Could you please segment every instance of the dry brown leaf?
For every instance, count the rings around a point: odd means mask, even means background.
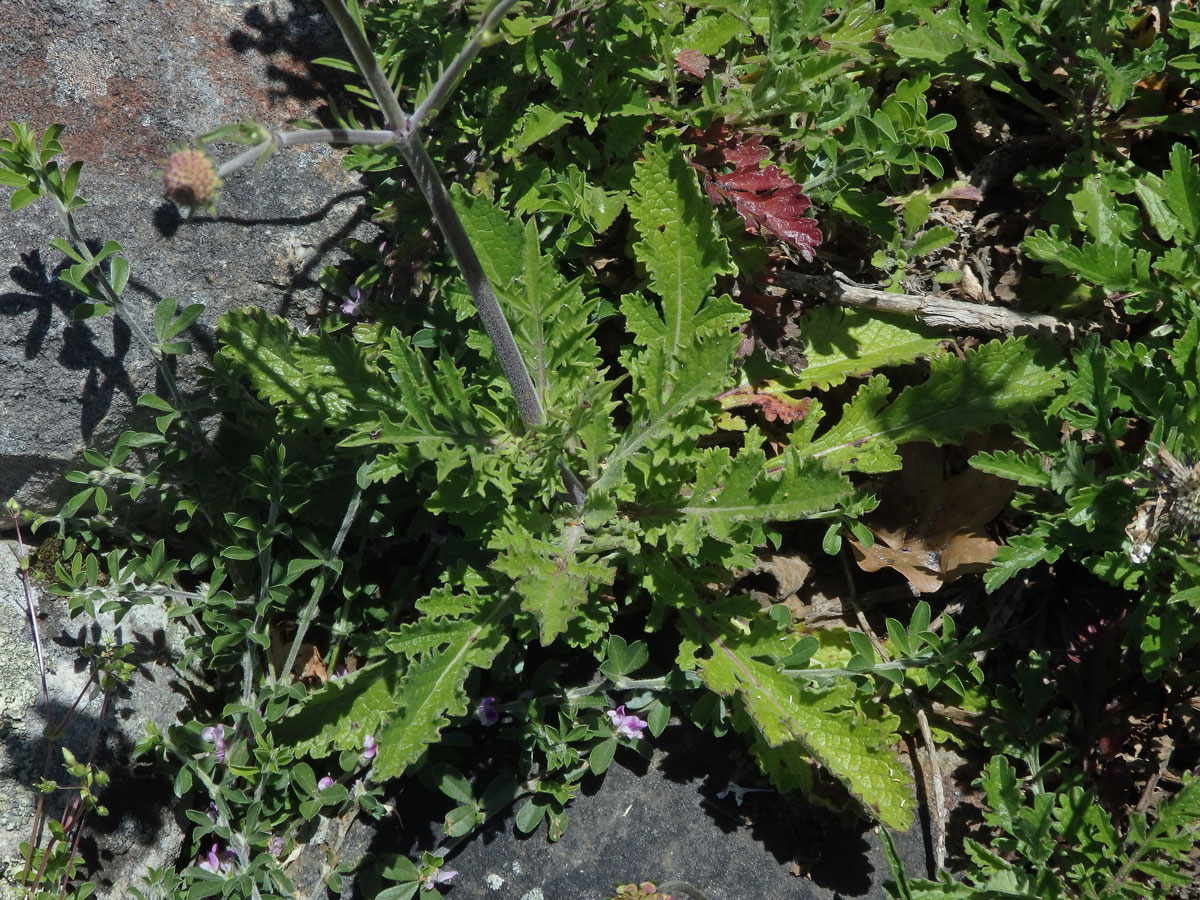
[[[302,643],[293,669],[293,678],[315,687],[317,683],[324,684],[328,679],[327,668],[316,645],[308,643]]]
[[[318,647],[310,643],[301,643],[291,673],[293,681],[301,681],[312,687],[325,683],[328,679],[327,669]],[[273,623],[269,629],[271,640],[269,653],[272,667],[277,673],[285,663],[293,643],[291,639],[295,632],[295,622]]]
[[[757,406],[767,422],[778,420],[789,425],[804,418],[811,408],[811,398],[793,398],[781,391],[759,391],[752,387],[741,387],[728,392],[721,397],[724,408],[728,409],[749,406]]]
[[[915,592],[930,593],[966,574],[986,570],[999,546],[986,535],[985,527],[1007,505],[1013,491],[1012,482],[971,469],[945,479],[943,451],[929,444],[912,444],[902,449],[903,468],[889,477],[881,493],[880,507],[863,521],[877,539],[870,549],[851,539],[859,566],[868,573],[891,567],[906,578]]]

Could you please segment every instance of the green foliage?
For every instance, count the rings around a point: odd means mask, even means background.
[[[1194,299],[1200,264],[1195,251],[1194,199],[1186,193],[1200,178],[1183,145],[1175,143],[1170,151],[1170,168],[1161,176],[1092,179],[1109,189],[1085,194],[1089,199],[1077,215],[1083,242],[1071,245],[1064,226],[1030,236],[1025,242],[1031,254],[1095,292],[1120,292],[1127,312],[1155,311],[1163,324],[1140,341],[1116,340],[1104,345],[1095,335],[1074,352],[1064,390],[1046,410],[1044,421],[1030,420],[1018,431],[1032,450],[1020,454],[979,454],[971,464],[1036,490],[1018,495],[1017,503],[1036,514],[1028,532],[1009,541],[984,580],[994,590],[1024,569],[1069,554],[1105,581],[1142,592],[1142,601],[1126,623],[1129,645],[1140,648],[1143,669],[1151,678],[1160,678],[1200,637],[1174,597],[1187,597],[1196,584],[1195,552],[1167,536],[1177,553],[1169,559],[1157,554],[1144,567],[1133,560],[1139,554],[1128,534],[1139,514],[1135,507],[1149,485],[1136,475],[1140,466],[1159,444],[1186,461],[1196,457],[1195,425],[1200,419],[1200,381],[1195,370],[1198,334]],[[1144,246],[1135,252],[1131,238],[1151,228],[1172,247],[1141,239]],[[1136,196],[1143,209],[1123,202],[1121,196]]]
[[[981,432],[1035,406],[1054,393],[1061,381],[1054,354],[1048,349],[1019,339],[985,344],[962,359],[945,355],[934,359],[927,382],[905,388],[891,400],[888,380],[882,375],[873,376],[844,408],[841,420],[812,441],[823,414],[816,404],[792,438],[803,454],[839,468],[874,473],[900,468],[895,445],[912,441],[927,441],[938,445],[960,442],[968,433]]]
[[[1187,141],[1137,142],[1191,124],[1168,105],[1197,65],[1200,20],[1183,8],[1148,30],[1114,8],[1073,4],[984,3],[752,0],[703,4],[633,1],[543,9],[518,3],[489,34],[428,139],[459,220],[510,326],[546,421],[528,425],[461,277],[434,239],[394,143],[353,146],[345,161],[366,177],[383,244],[348,243],[359,260],[320,278],[329,291],[362,299],[353,325],[333,315],[305,333],[257,308],[228,313],[219,322],[219,350],[192,399],[175,389],[170,358],[192,350],[182,337],[204,311],[166,298],[145,318],[122,301],[131,268],[118,241],[84,242],[73,218],[81,164],[60,168],[56,128],[40,139],[20,123],[0,146],[0,176],[14,209],[46,197],[66,219],[61,281],[80,298],[77,319],[116,312],[160,363],[167,392],[138,399],[145,415],[106,452],[87,449],[65,506],[35,523],[63,541],[53,587],[76,613],[125,615],[137,603],[162,602],[189,627],[189,660],[216,677],[201,720],[149,733],[137,750],[169,767],[193,828],[187,869],[150,874],[140,896],[283,897],[299,892],[278,863],[318,816],[384,815],[383,780],[415,777],[447,808],[443,828],[457,840],[514,804],[517,828],[561,837],[582,779],[647,746],[678,713],[719,735],[738,731],[767,780],[844,809],[847,793],[862,813],[896,829],[912,824],[916,792],[898,750],[926,699],[1004,715],[1010,727],[983,733],[992,757],[978,781],[994,840],[969,843],[966,880],[897,880],[898,896],[1165,896],[1200,811],[1193,778],[1153,807],[1121,817],[1060,752],[1067,715],[1037,654],[1010,686],[995,680],[1003,642],[925,601],[883,611],[884,644],[857,620],[822,629],[735,585],[768,553],[808,540],[836,553],[845,534],[866,548],[882,531],[865,516],[887,499],[877,476],[901,469],[904,444],[972,448],[971,466],[1016,483],[1008,536],[983,579],[988,589],[1068,560],[1138,598],[1121,619],[1120,653],[1139,656],[1147,680],[1170,681],[1200,638],[1190,467],[1198,451],[1200,174]],[[1091,335],[1067,352],[1030,336],[983,340],[962,349],[928,327],[821,304],[792,317],[758,288],[785,264],[769,227],[707,197],[699,173],[705,134],[754,135],[786,176],[766,179],[811,194],[829,242],[823,260],[908,293],[963,279],[983,226],[963,224],[962,206],[996,199],[959,179],[973,161],[963,84],[1011,113],[1004,127],[1036,123],[1051,154],[1015,177],[1029,204],[1016,211],[1027,272],[1017,297],[1052,303],[1050,313],[1113,319],[1123,340]],[[462,46],[463,6],[429,1],[350,5],[390,82],[414,108],[431,95]],[[332,890],[355,874],[365,895],[406,899],[435,883],[446,858],[426,853],[420,862],[389,856],[368,873],[342,863],[323,876]],[[74,859],[57,840],[29,854],[70,881]],[[760,351],[764,319],[778,328],[801,366]],[[337,113],[349,127],[379,116],[379,99],[351,86],[361,105]],[[247,122],[205,136],[257,144],[270,134]],[[1153,535],[1138,542],[1127,532],[1138,517],[1156,519]],[[968,740],[940,722],[934,740]]]
[[[1180,862],[1193,850],[1195,822],[1200,815],[1200,780],[1186,772],[1177,788],[1158,799],[1152,812],[1136,810],[1124,822],[1114,817],[1093,793],[1078,784],[1078,774],[1066,765],[1066,753],[1059,752],[1043,763],[1038,752],[1061,734],[1063,718],[1047,714],[1046,703],[1053,694],[1044,683],[1045,657],[1035,659],[1018,674],[1025,692],[1019,697],[1010,691],[1001,707],[1020,735],[1015,744],[1025,750],[1016,766],[1007,755],[993,755],[977,782],[985,801],[984,820],[996,835],[990,847],[967,837],[964,846],[973,866],[966,880],[958,882],[945,872],[938,882],[907,877],[894,851],[888,855],[895,881],[891,888],[893,896],[907,900],[932,900],[936,898],[989,898],[1001,895],[1053,900],[1060,897],[1161,898],[1176,896],[1176,890],[1192,883],[1192,877],[1181,870]]]

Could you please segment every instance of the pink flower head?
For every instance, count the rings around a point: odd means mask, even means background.
[[[351,285],[348,292],[349,296],[343,299],[341,306],[342,313],[352,317],[359,315],[362,298],[362,292],[357,286]]]
[[[641,739],[643,730],[648,726],[648,722],[634,715],[626,715],[624,703],[613,710],[609,710],[605,713],[618,734],[631,740]]]
[[[477,718],[483,726],[488,727],[496,725],[500,718],[500,713],[495,706],[499,698],[494,696],[482,697],[478,704],[475,713]]]
[[[213,843],[208,852],[198,864],[200,868],[215,874],[225,874],[229,872],[236,857],[235,853],[230,850],[218,851],[218,845]]]
[[[331,776],[323,776],[317,783],[318,790],[322,791],[330,787],[335,783]]]
[[[424,890],[433,890],[436,885],[448,883],[459,874],[456,870],[439,868],[423,878]]]
[[[364,761],[370,761],[377,755],[377,747],[374,737],[370,735],[365,735],[363,741],[363,751],[360,758]]]

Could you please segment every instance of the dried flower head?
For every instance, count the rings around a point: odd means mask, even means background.
[[[186,149],[175,152],[164,165],[163,180],[167,196],[175,202],[192,209],[200,207],[210,207],[215,204],[218,190],[222,184],[212,161],[203,150]]]
[[[1144,463],[1150,485],[1156,492],[1154,497],[1140,505],[1125,532],[1130,539],[1129,556],[1134,563],[1141,563],[1147,560],[1161,532],[1180,534],[1200,528],[1200,464],[1190,464],[1180,461],[1160,445]]]

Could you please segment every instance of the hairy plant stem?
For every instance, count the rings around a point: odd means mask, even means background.
[[[546,416],[527,367],[503,311],[446,188],[418,132],[427,117],[440,105],[482,46],[484,38],[516,0],[502,0],[490,12],[411,118],[405,113],[368,44],[359,23],[341,0],[322,0],[337,25],[362,75],[392,130],[320,129],[302,132],[268,132],[266,138],[220,166],[216,172],[220,178],[257,161],[276,148],[317,142],[370,144],[376,146],[394,144],[404,158],[463,276],[526,427],[536,428],[545,424]],[[582,509],[588,491],[561,457],[558,464],[569,501],[578,509]]]
[[[514,336],[443,182],[420,137],[419,130],[429,114],[439,106],[480,49],[486,35],[504,15],[515,0],[502,0],[492,9],[463,49],[439,79],[412,118],[405,114],[388,80],[368,44],[359,23],[340,0],[322,0],[338,26],[356,63],[381,111],[393,129],[393,137],[433,215],[472,295],[477,311],[511,389],[523,422],[530,428],[545,424],[545,412]],[[572,473],[563,459],[559,464],[570,501],[577,509],[582,508],[587,490]]]
[[[262,626],[263,614],[271,583],[270,575],[272,566],[273,550],[273,535],[260,552],[258,558],[260,573],[260,583],[258,596],[255,606],[255,617],[248,633],[256,634]],[[242,655],[243,684],[241,700],[244,705],[250,705],[254,697],[254,661],[255,643],[249,640]],[[263,531],[270,533],[274,532],[280,509],[279,502],[272,498],[269,502],[268,516]],[[246,718],[244,713],[239,718],[244,722]]]
[[[259,161],[276,149],[317,143],[370,145],[375,146],[390,144],[397,139],[393,131],[381,129],[312,129],[289,132],[271,130],[265,139],[217,167],[217,175],[221,178]]]

